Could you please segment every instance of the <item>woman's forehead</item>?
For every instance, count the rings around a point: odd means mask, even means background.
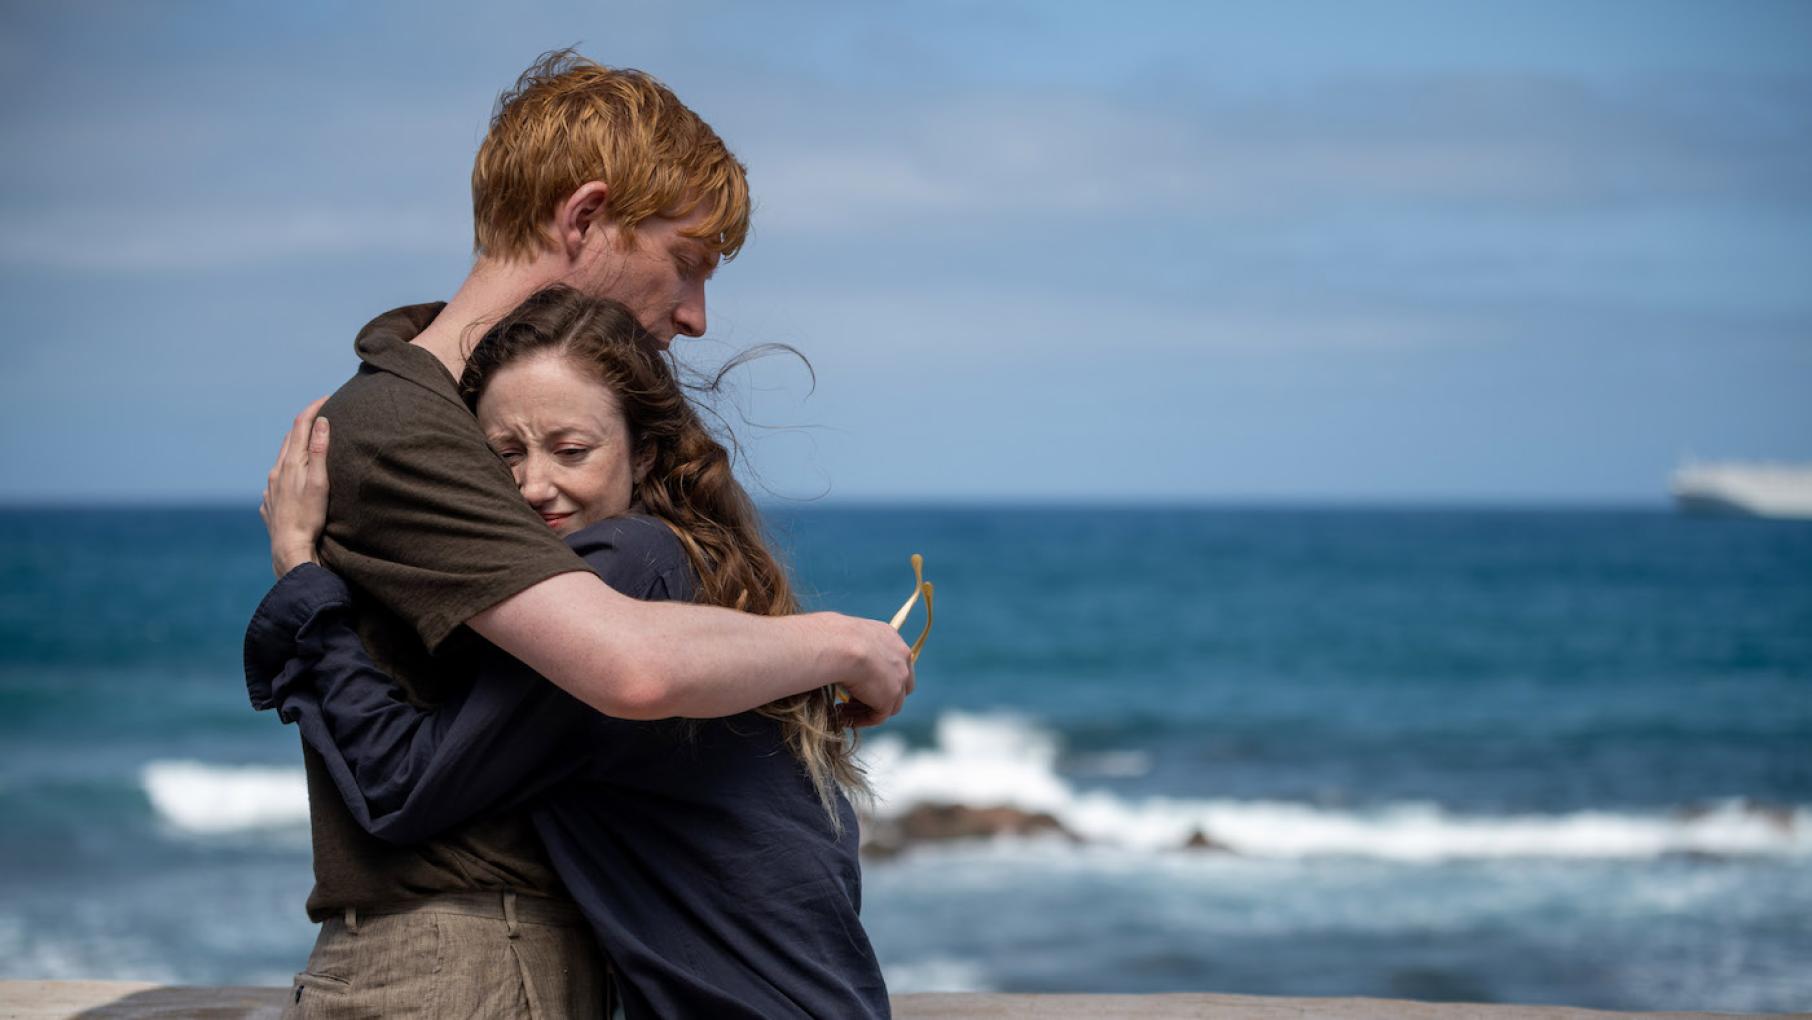
[[[622,416],[619,400],[610,388],[568,356],[552,354],[513,362],[494,373],[477,406],[477,417],[487,430],[495,426],[531,427],[537,432],[550,432],[560,427],[589,427],[595,430],[621,426]]]

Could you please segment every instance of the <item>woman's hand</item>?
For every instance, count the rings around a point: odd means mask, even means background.
[[[329,443],[329,420],[316,417],[326,397],[311,402],[296,418],[281,447],[276,465],[270,472],[260,510],[270,536],[273,569],[279,578],[304,562],[318,562],[316,548],[325,523],[328,495],[326,460]]]

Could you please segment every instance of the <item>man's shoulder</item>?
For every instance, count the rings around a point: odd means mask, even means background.
[[[437,303],[399,307],[376,317],[361,330],[354,345],[360,360],[358,371],[331,396],[322,413],[331,419],[337,415],[347,425],[368,420],[379,422],[409,421],[424,415],[470,417],[469,412],[459,397],[456,384],[434,354],[411,343],[445,306]]]
[[[384,370],[365,365],[332,394],[319,413],[333,425],[333,449],[345,451],[361,462],[377,457],[417,459],[426,456],[437,461],[448,458],[478,472],[472,461],[489,462],[493,457],[471,412],[462,404]],[[334,456],[329,463],[347,463]]]
[[[470,412],[461,405],[449,400],[443,395],[390,371],[363,363],[357,371],[330,396],[320,413],[332,420],[337,415],[341,420],[365,419],[386,420],[397,419],[402,412],[470,416]]]
[[[362,364],[357,371],[331,394],[319,413],[333,421],[336,417],[344,420],[354,417],[365,418],[381,411],[388,416],[397,394],[408,385],[394,376]]]

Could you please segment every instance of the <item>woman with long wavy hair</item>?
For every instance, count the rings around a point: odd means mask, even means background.
[[[627,1017],[887,1017],[886,989],[861,923],[856,820],[848,797],[867,793],[832,688],[803,693],[727,719],[634,722],[601,716],[490,645],[445,668],[473,673],[465,695],[431,708],[413,705],[361,646],[347,610],[356,596],[332,573],[312,561],[288,564],[247,631],[247,674],[255,705],[276,708],[320,752],[355,819],[379,838],[406,844],[493,810],[526,805],[554,865],[598,938]],[[530,505],[612,586],[637,598],[690,600],[775,616],[797,611],[787,576],[764,542],[753,503],[733,476],[730,454],[707,427],[657,344],[620,305],[552,287],[533,296],[484,334],[468,361],[460,389]],[[319,534],[321,490],[274,514],[273,550],[297,548],[295,528]]]

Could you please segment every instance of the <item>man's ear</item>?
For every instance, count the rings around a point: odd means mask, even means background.
[[[610,224],[608,187],[603,181],[591,181],[579,186],[564,200],[556,211],[552,226],[554,238],[560,250],[569,261],[577,261],[589,241],[594,241]]]

